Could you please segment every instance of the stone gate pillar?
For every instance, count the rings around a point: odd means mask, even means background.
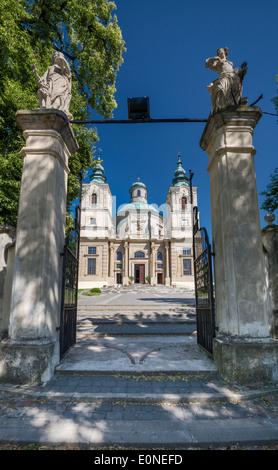
[[[37,109],[35,110],[19,111],[16,116],[17,123],[21,126],[26,143],[21,153],[24,157],[18,216],[10,318],[9,337],[0,344],[0,380],[23,383],[32,380],[48,380],[59,360],[59,330],[60,322],[62,253],[64,244],[68,166],[68,160],[71,154],[78,150],[78,145],[67,117],[64,112],[56,109]]]
[[[270,337],[266,285],[258,203],[255,171],[253,158],[256,152],[252,141],[253,131],[262,115],[261,110],[257,107],[244,106],[238,107],[230,106],[211,113],[200,141],[201,148],[206,151],[209,157],[209,165],[212,232],[214,257],[217,334],[214,344],[214,358],[224,379],[241,383],[278,380],[277,359],[277,343]]]

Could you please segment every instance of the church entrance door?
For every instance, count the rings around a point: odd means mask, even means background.
[[[135,267],[135,273],[134,277],[135,283],[139,283],[144,284],[145,282],[145,265],[143,264],[136,264]]]
[[[157,284],[163,284],[163,274],[161,273],[157,273]]]

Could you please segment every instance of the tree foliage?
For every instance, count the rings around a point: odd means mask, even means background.
[[[32,70],[32,64],[36,65],[39,76],[43,74],[51,63],[52,54],[56,50],[61,51],[68,61],[72,72],[72,96],[70,111],[76,120],[85,120],[93,109],[105,118],[111,118],[116,105],[114,97],[115,91],[115,82],[118,69],[123,60],[124,43],[116,16],[113,12],[116,8],[115,3],[108,0],[0,0],[0,36],[1,40],[0,57],[1,64],[0,75],[0,224],[16,225],[22,165],[20,151],[24,144],[22,131],[15,121],[16,111],[20,109],[31,109],[40,107],[36,96],[37,83]],[[79,152],[71,157],[69,162],[70,172],[68,190],[68,205],[78,194],[79,187],[78,176],[81,169],[85,170],[93,165],[94,145],[98,139],[96,130],[73,124],[74,131],[80,147]]]
[[[270,176],[270,181],[266,187],[266,189],[259,194],[265,196],[265,199],[262,205],[261,204],[261,209],[265,210],[268,212],[273,213],[278,207],[278,166]],[[278,96],[277,96],[272,99],[272,103],[273,101],[278,117]],[[276,82],[278,87],[278,74],[276,77]]]
[[[270,176],[270,181],[267,186],[265,191],[262,191],[260,194],[265,196],[265,200],[261,207],[262,209],[267,211],[268,212],[273,213],[278,207],[278,166]]]

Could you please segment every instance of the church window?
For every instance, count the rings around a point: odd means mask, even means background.
[[[157,264],[157,268],[160,269],[164,268],[163,267],[163,264]]]
[[[191,248],[186,248],[184,249],[183,250],[183,255],[191,255]]]
[[[162,261],[163,258],[162,253],[163,252],[157,252],[157,259],[158,261]]]
[[[96,225],[96,218],[90,218],[90,224],[92,225]]]
[[[97,204],[97,196],[94,192],[94,194],[92,194],[91,200],[92,204]]]
[[[117,261],[122,261],[122,252],[121,251],[117,251]]]
[[[141,196],[141,191],[139,190],[137,190],[137,196]]]
[[[116,268],[121,269],[122,269],[122,264],[116,264]]]
[[[145,257],[145,253],[140,251],[139,251],[135,253],[135,258],[144,258]]]
[[[88,247],[88,254],[96,254],[96,247]]]
[[[87,274],[91,275],[95,275],[96,273],[96,258],[89,258],[88,261],[87,270]]]
[[[181,201],[181,205],[183,210],[186,209],[187,202],[187,198],[186,197],[182,197]]]
[[[183,259],[183,275],[191,275],[191,259]]]

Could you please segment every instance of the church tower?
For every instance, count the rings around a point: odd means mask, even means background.
[[[166,202],[167,202],[168,212],[167,221],[168,219],[167,227],[168,235],[172,238],[188,238],[188,235],[192,236],[192,209],[197,203],[197,187],[193,187],[193,204],[192,206],[191,200],[189,179],[187,178],[186,173],[182,165],[181,156],[178,154],[178,160],[177,167],[171,187],[169,189]]]
[[[181,156],[178,154],[178,160],[172,184],[169,189],[166,201],[167,205],[167,237],[171,240],[170,244],[171,250],[170,254],[171,264],[170,268],[171,276],[171,283],[179,285],[182,282],[192,282],[193,276],[193,252],[192,225],[193,207],[197,205],[197,186],[192,187],[192,197],[193,201],[191,201],[190,184],[185,171],[182,165]]]
[[[99,155],[88,184],[83,184],[81,212],[80,251],[79,276],[79,286],[83,288],[100,287],[109,283],[110,274],[109,271],[109,256],[110,244],[109,240],[114,237],[114,229],[112,219],[112,197],[109,185],[107,182],[103,167]]]
[[[83,185],[82,211],[81,220],[81,227],[83,230],[82,236],[104,238],[113,235],[112,210],[112,197],[109,185],[107,182],[103,167],[99,156],[93,171],[93,173],[90,177],[90,183]]]

